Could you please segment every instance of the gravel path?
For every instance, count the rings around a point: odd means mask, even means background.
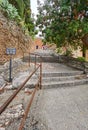
[[[27,119],[24,128],[24,130],[88,130],[88,85],[79,85],[81,86],[67,87],[63,87],[55,89],[46,89],[38,90],[36,94],[33,102]],[[54,63],[43,63],[43,72],[58,72],[56,71],[63,72],[73,72],[78,71],[62,64]],[[20,121],[21,118],[18,118],[4,129],[2,130],[18,130],[18,128]],[[26,100],[23,104],[22,99],[21,102],[25,107],[25,105],[28,101],[29,97],[28,94]],[[22,98],[22,94],[24,97],[24,90],[19,97],[21,100]],[[4,98],[2,95],[1,96],[1,98]],[[12,93],[11,90],[10,92]],[[18,100],[18,97],[17,98]],[[15,102],[16,104],[16,101]]]
[[[26,123],[25,128],[24,130],[61,130],[88,130],[88,85],[82,85],[80,86],[73,87],[69,88],[69,87],[64,88],[52,89],[43,89],[38,91],[38,93],[37,93],[31,108],[31,110],[28,117]]]
[[[30,116],[35,120],[34,126],[30,127],[30,124],[29,126],[30,130],[88,130],[88,86],[87,84],[85,85],[76,86],[72,87],[68,87],[53,89],[43,89],[39,91],[39,94],[37,102],[31,107],[33,108],[31,114],[30,112]],[[78,71],[61,64],[49,63],[43,63],[43,73],[44,71],[57,72],[55,71],[64,72],[73,72]]]
[[[48,130],[88,130],[88,85],[79,86],[75,87],[68,88],[70,87],[54,89],[43,90],[41,99],[42,101],[40,105],[40,116],[41,120],[42,120],[46,123]]]

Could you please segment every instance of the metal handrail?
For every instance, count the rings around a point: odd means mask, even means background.
[[[34,89],[30,100],[25,111],[25,113],[22,120],[21,121],[19,128],[19,130],[22,130],[24,126],[25,121],[27,117],[29,111],[33,100],[34,98],[34,96],[36,92],[38,87],[40,87],[41,90],[42,86],[42,59],[40,63],[41,64],[35,64],[35,68],[34,70],[27,78],[18,88],[15,92],[14,90],[14,92],[5,102],[0,108],[0,115],[3,111],[4,113],[4,111],[13,100],[16,96],[22,89],[22,87],[23,89],[25,85],[33,75],[33,73],[34,75],[36,71],[40,68],[40,74],[37,84],[36,84]],[[35,55],[35,57],[38,56],[39,56],[39,55],[31,53],[33,55]],[[36,58],[35,59],[35,63],[36,63]]]
[[[37,57],[39,57],[40,61],[40,64],[42,64],[42,56],[38,55],[40,54],[33,53],[29,53],[29,66],[31,61],[31,60],[30,56],[33,55],[34,55],[35,59],[35,62],[34,63],[36,68],[37,61]]]
[[[21,121],[19,128],[19,130],[22,130],[24,126],[25,122],[26,119],[30,109],[32,102],[34,98],[34,96],[36,92],[38,87],[39,82],[39,80],[35,86],[35,88],[32,95],[27,107],[26,108],[24,116]]]
[[[42,56],[38,55],[40,54],[33,53],[29,53],[29,67],[30,65],[31,60],[30,57],[32,55],[36,56],[35,57],[35,63],[34,61],[35,69],[37,65],[40,65],[40,90],[42,87]],[[37,57],[41,58],[40,59],[40,63],[37,63]]]
[[[20,91],[20,89],[21,91],[24,86],[32,76],[38,69],[40,66],[40,64],[29,76],[18,88],[5,102],[0,108],[0,114],[4,111],[11,102]],[[41,85],[41,84],[40,83],[40,85]]]

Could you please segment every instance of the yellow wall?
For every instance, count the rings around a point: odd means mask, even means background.
[[[86,58],[88,61],[88,50],[86,50]]]

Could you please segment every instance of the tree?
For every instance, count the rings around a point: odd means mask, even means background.
[[[24,0],[25,6],[24,15],[25,13],[25,22],[29,32],[30,32],[30,34],[34,32],[34,28],[35,28],[34,24],[34,20],[31,16],[30,2],[30,0]]]
[[[36,24],[39,28],[40,32],[41,31],[44,38],[46,42],[54,43],[58,46],[56,47],[66,46],[70,45],[74,47],[74,48],[80,45],[81,47],[83,46],[80,41],[84,34],[88,33],[88,0],[82,1],[84,0],[45,0],[43,5],[38,0],[38,7],[39,13],[37,17],[37,21]]]

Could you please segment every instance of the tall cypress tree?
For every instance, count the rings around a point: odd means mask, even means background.
[[[34,26],[33,19],[31,17],[31,13],[30,0],[24,0],[25,6],[24,15],[25,13],[25,22],[29,32],[33,32],[34,30]]]

